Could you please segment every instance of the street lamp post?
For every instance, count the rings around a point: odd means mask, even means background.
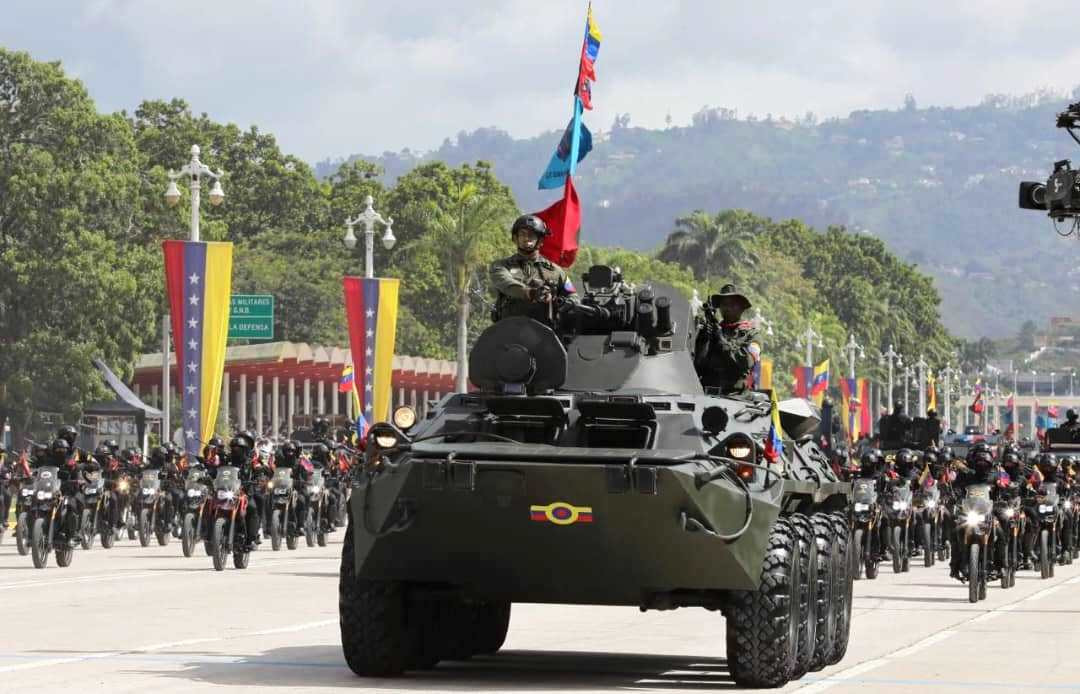
[[[951,397],[951,378],[955,371],[948,363],[945,368],[940,371],[940,375],[944,377],[945,412],[944,419],[945,432],[953,429],[952,424]]]
[[[855,375],[856,352],[859,358],[865,358],[865,353],[863,347],[855,341],[854,334],[849,334],[849,340],[843,349],[848,358],[849,364],[849,377],[854,383]]]
[[[382,238],[383,247],[389,250],[394,246],[396,239],[392,231],[393,217],[385,218],[373,209],[374,198],[369,194],[365,199],[365,209],[354,218],[346,218],[345,223],[347,230],[343,240],[347,248],[352,249],[356,247],[357,239],[353,230],[354,225],[360,224],[364,227],[365,243],[365,277],[370,278],[374,277],[373,264],[374,242],[374,231],[376,223],[382,224],[385,228],[385,232]]]
[[[171,207],[177,206],[181,198],[181,193],[176,181],[183,176],[188,176],[191,201],[189,241],[200,242],[200,224],[201,180],[204,176],[214,181],[209,194],[210,205],[218,206],[225,200],[220,178],[225,174],[219,169],[216,173],[200,161],[199,155],[201,151],[199,145],[192,145],[190,149],[191,159],[177,171],[168,170],[169,183],[164,196],[167,204]],[[170,318],[167,312],[163,318],[162,400],[162,443],[171,441],[170,422],[170,399],[169,334]]]
[[[807,330],[796,338],[796,347],[802,347],[805,340],[806,358],[805,365],[812,370],[813,367],[813,350],[815,337],[817,341],[816,346],[820,349],[824,347],[822,340],[822,336],[813,329],[812,325],[808,324]]]
[[[1036,417],[1037,413],[1036,384],[1037,372],[1033,370],[1031,371],[1032,379],[1032,400],[1030,421],[1031,425],[1031,434],[1034,438],[1037,436],[1036,431]]]
[[[919,406],[919,417],[926,417],[926,390],[925,386],[926,382],[928,365],[921,354],[915,366],[918,371],[918,384]]]
[[[1051,386],[1051,390],[1050,394],[1052,398],[1055,394],[1055,386],[1056,372],[1050,372],[1051,383],[1050,381]]]
[[[887,377],[888,381],[887,390],[887,410],[891,414],[893,406],[894,374],[893,376],[894,360],[897,367],[903,366],[903,361],[901,355],[893,350],[893,344],[889,344],[887,350],[879,356],[879,363],[887,363]]]
[[[753,326],[760,331],[764,325],[765,331],[765,335],[769,337],[773,336],[774,332],[773,327],[773,322],[764,317],[759,308],[755,308],[755,314],[752,320]]]
[[[910,379],[914,374],[914,370],[909,366],[905,366],[903,373],[904,377],[904,414],[909,416],[909,409]]]

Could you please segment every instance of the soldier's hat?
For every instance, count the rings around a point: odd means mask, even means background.
[[[722,299],[727,298],[734,298],[740,301],[742,306],[741,310],[745,311],[751,307],[751,302],[742,294],[736,289],[735,285],[730,283],[722,286],[717,294],[712,295],[711,300],[714,306],[718,306]]]

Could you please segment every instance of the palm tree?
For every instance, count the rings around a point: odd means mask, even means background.
[[[457,358],[458,366],[456,388],[458,392],[466,392],[468,380],[467,356],[468,344],[468,327],[470,308],[470,290],[478,270],[486,265],[496,253],[512,210],[508,209],[505,200],[495,196],[482,194],[474,183],[466,183],[451,191],[449,204],[443,209],[432,204],[426,214],[429,230],[420,243],[434,252],[440,260],[440,265],[457,300]]]
[[[660,260],[679,263],[691,269],[697,279],[703,280],[715,275],[730,275],[732,269],[739,265],[754,266],[758,259],[748,246],[755,237],[755,229],[738,222],[737,215],[711,215],[698,209],[689,215],[676,219],[676,229],[668,237],[658,256]]]

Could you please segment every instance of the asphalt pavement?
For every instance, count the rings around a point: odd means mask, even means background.
[[[258,691],[527,691],[705,691],[734,689],[724,658],[724,620],[719,614],[697,609],[642,613],[633,608],[514,605],[507,646],[495,656],[450,663],[396,680],[364,680],[354,677],[342,660],[337,623],[337,577],[342,530],[336,532],[329,546],[270,552],[268,541],[252,556],[249,569],[215,572],[200,548],[192,559],[183,559],[178,542],[145,548],[124,539],[111,550],[76,551],[72,567],[34,570],[29,556],[19,557],[9,535],[0,546],[0,692],[94,690],[114,692],[200,692],[232,687]],[[1015,589],[990,588],[987,601],[969,605],[965,586],[947,577],[947,566],[912,566],[910,573],[893,575],[885,564],[878,579],[857,581],[853,635],[847,657],[839,664],[788,686],[785,691],[850,693],[867,691],[968,692],[977,689],[996,692],[1080,691],[1080,565],[1057,568],[1055,579],[1041,580],[1031,572],[1020,572]]]

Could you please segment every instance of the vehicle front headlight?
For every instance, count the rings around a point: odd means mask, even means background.
[[[51,499],[54,493],[46,491],[40,490],[36,494],[36,498],[39,500]]]
[[[1015,511],[1014,509],[1010,507],[1011,508],[1006,508],[1004,511],[1004,516],[1009,519],[1013,518],[1015,515]]]
[[[965,518],[965,524],[969,527],[976,527],[982,522],[983,518],[982,514],[975,511],[967,511]]]
[[[392,433],[386,432],[388,433],[379,433],[374,436],[374,440],[377,446],[382,449],[391,449],[395,447],[397,443],[397,436]]]
[[[727,453],[729,457],[740,460],[748,459],[751,455],[752,449],[748,442],[740,440],[732,443],[727,446]]]
[[[930,508],[935,508],[937,505],[937,501],[934,499],[928,499],[926,502],[927,507]]]
[[[218,490],[217,495],[218,500],[230,500],[235,497],[235,493],[230,490]]]
[[[410,406],[399,406],[393,413],[392,420],[395,426],[403,431],[407,431],[413,427],[417,420],[417,414]]]
[[[127,491],[129,487],[129,485],[127,481],[120,481],[118,485],[118,489],[121,491]]]
[[[202,495],[202,491],[198,489],[187,489],[187,497],[197,497]]]
[[[857,502],[854,505],[854,509],[856,512],[865,511],[869,511],[869,504]]]
[[[895,510],[905,510],[908,506],[908,502],[901,500],[897,500],[893,502],[892,507]]]
[[[286,494],[288,490],[285,486],[279,486],[274,489],[274,493],[277,495],[284,495]]]
[[[143,496],[148,496],[153,494],[154,490],[151,488],[146,488],[142,489],[142,491]]]
[[[33,494],[33,490],[31,489],[22,489],[21,491],[21,495],[24,496],[32,496]]]
[[[1052,513],[1055,509],[1054,505],[1048,504],[1039,504],[1039,513]]]

